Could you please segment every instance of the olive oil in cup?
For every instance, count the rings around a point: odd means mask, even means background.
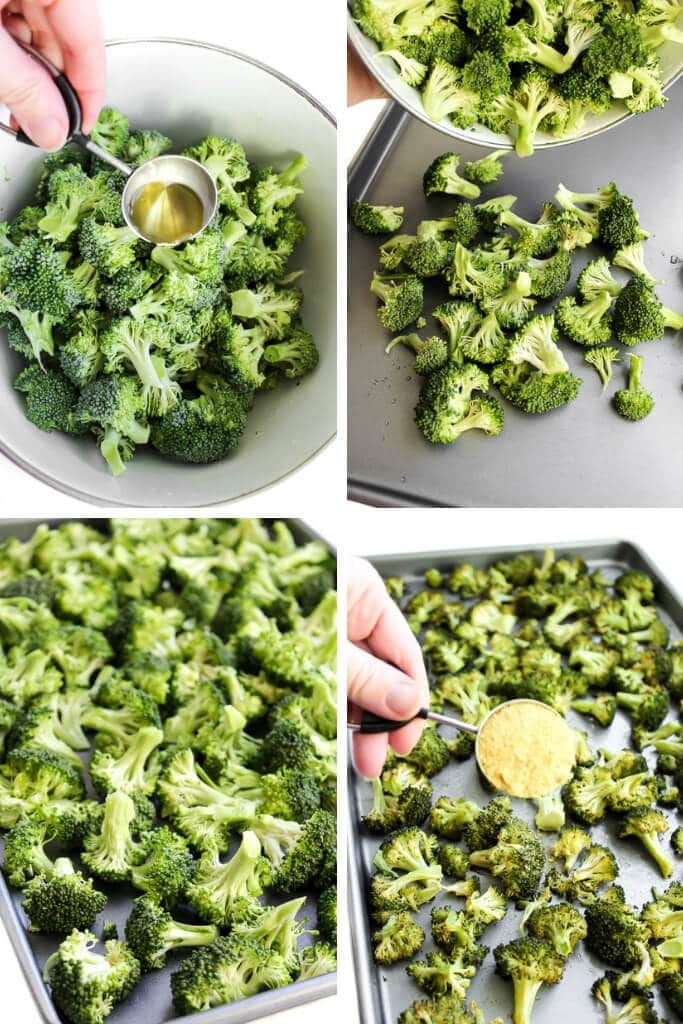
[[[142,235],[150,241],[159,244],[177,244],[197,234],[202,229],[204,214],[203,205],[197,193],[184,183],[153,181],[143,187],[132,204],[131,218]]]

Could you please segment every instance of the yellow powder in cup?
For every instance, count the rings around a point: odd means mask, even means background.
[[[508,702],[490,715],[478,735],[476,750],[480,768],[494,787],[512,796],[521,797],[538,797],[552,792],[569,779],[575,762],[576,752],[574,740],[568,727],[562,718],[548,706],[529,700],[520,699]]]

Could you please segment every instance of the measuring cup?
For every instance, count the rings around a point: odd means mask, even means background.
[[[398,721],[387,719],[369,712],[364,712],[359,721],[348,721],[348,729],[357,734],[375,734],[395,731],[417,719],[430,720],[476,737],[474,753],[479,770],[486,779],[491,782],[481,761],[480,740],[494,716],[515,705],[533,705],[542,708],[548,716],[558,720],[569,732],[569,727],[561,715],[547,704],[528,698],[518,698],[500,703],[489,712],[478,726],[467,723],[455,717],[439,713],[422,707],[412,719]],[[523,748],[525,740],[524,734],[519,736],[519,746]],[[572,765],[568,766],[567,779],[571,773]]]
[[[168,154],[151,159],[135,169],[96,144],[90,137],[82,132],[82,109],[77,93],[65,75],[43,55],[25,42],[13,40],[49,72],[64,101],[69,120],[69,130],[66,142],[72,142],[109,164],[125,176],[127,180],[122,196],[122,213],[127,226],[144,241],[170,247],[197,237],[213,219],[217,211],[218,199],[216,183],[212,175],[201,163],[188,157]],[[195,232],[173,241],[159,242],[145,235],[132,218],[133,207],[143,188],[154,181],[166,185],[184,185],[195,193],[201,203],[203,216],[200,228]],[[35,145],[22,129],[16,130],[0,121],[0,130],[12,135],[18,142],[31,146]]]

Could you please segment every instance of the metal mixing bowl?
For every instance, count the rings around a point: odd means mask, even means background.
[[[514,143],[508,133],[496,133],[480,124],[467,129],[458,128],[447,119],[435,123],[425,114],[419,89],[406,85],[401,78],[393,61],[388,58],[377,59],[379,49],[376,43],[363,34],[349,13],[348,20],[348,33],[351,42],[362,61],[387,94],[395,100],[413,116],[446,135],[485,147],[500,149],[513,149]],[[616,100],[609,112],[598,115],[588,115],[580,132],[564,138],[558,138],[541,131],[535,137],[534,147],[536,151],[580,141],[598,134],[634,116]],[[661,59],[665,89],[669,89],[683,73],[683,45],[667,42],[658,52]],[[683,28],[683,16],[679,21]]]
[[[234,499],[268,486],[307,462],[334,437],[336,424],[336,131],[333,119],[309,94],[274,70],[250,58],[212,45],[177,39],[141,39],[110,42],[107,46],[107,103],[127,113],[133,126],[155,128],[171,137],[178,151],[210,133],[239,139],[253,161],[283,167],[300,151],[310,163],[302,178],[305,192],[298,204],[309,233],[292,260],[292,268],[303,269],[304,323],[318,343],[321,358],[318,370],[300,382],[288,382],[256,399],[240,449],[221,462],[206,466],[187,465],[166,460],[149,448],[140,448],[122,476],[114,479],[92,439],[41,432],[25,418],[21,397],[11,387],[23,361],[9,349],[0,330],[0,450],[33,475],[75,497],[107,505],[197,507]],[[0,141],[0,218],[10,218],[30,200],[42,159],[40,152],[3,137]]]

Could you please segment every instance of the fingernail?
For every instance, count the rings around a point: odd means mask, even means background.
[[[56,118],[51,116],[46,116],[35,120],[28,125],[27,132],[31,137],[35,141],[44,149],[58,149],[64,144],[66,137],[67,131],[63,123]]]
[[[390,711],[398,716],[408,716],[415,711],[416,693],[414,685],[411,680],[406,679],[405,682],[394,682],[387,693],[386,698],[387,705]]]

